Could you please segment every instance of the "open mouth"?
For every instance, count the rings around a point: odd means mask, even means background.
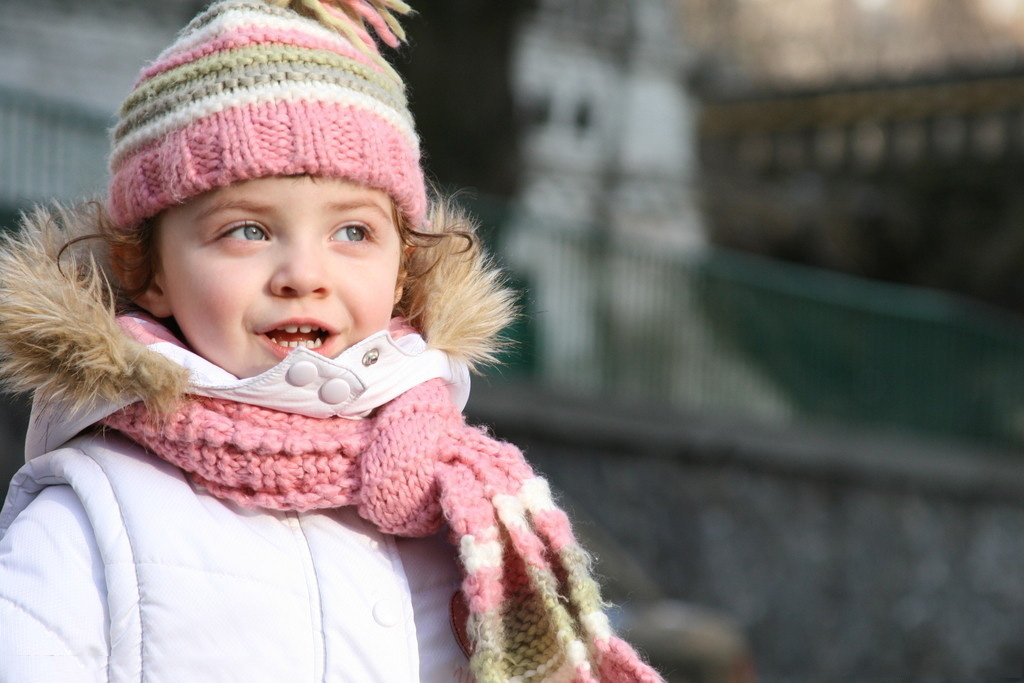
[[[325,330],[316,326],[308,325],[290,325],[268,331],[264,334],[274,343],[285,348],[300,348],[317,349],[321,347],[329,333]]]

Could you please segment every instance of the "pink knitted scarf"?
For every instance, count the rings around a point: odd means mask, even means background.
[[[107,418],[104,422],[183,470],[215,496],[249,507],[283,510],[304,510],[354,505],[360,515],[386,533],[417,537],[437,532],[447,520],[464,572],[462,588],[469,607],[468,630],[472,646],[471,665],[478,682],[563,680],[625,682],[662,680],[626,643],[614,635],[604,614],[597,584],[589,572],[590,558],[575,540],[566,515],[553,503],[546,481],[535,475],[517,448],[466,424],[440,380],[432,380],[405,393],[365,420],[317,419],[224,400],[201,398],[185,401],[174,415],[151,419],[142,403],[133,404]]]

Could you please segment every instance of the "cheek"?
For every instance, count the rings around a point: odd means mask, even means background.
[[[177,310],[177,318],[180,324],[196,323],[204,326],[215,327],[237,316],[240,303],[238,294],[243,284],[234,276],[222,272],[217,276],[207,272],[193,272],[180,273],[182,286],[178,287],[174,303]]]
[[[368,324],[376,327],[386,326],[391,319],[395,303],[395,294],[398,283],[398,269],[397,264],[387,264],[374,274],[374,277],[366,277],[359,288],[358,305],[361,314]]]
[[[378,287],[374,289],[373,293],[366,296],[367,307],[377,321],[383,320],[386,323],[392,317],[396,296],[396,281],[392,279],[387,279],[380,282]]]

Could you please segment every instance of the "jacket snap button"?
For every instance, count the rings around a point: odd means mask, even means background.
[[[304,386],[315,380],[318,376],[318,372],[317,368],[312,362],[306,361],[299,361],[289,368],[286,374],[286,379],[288,383],[294,386]]]
[[[388,599],[383,599],[375,604],[372,611],[373,616],[376,622],[381,626],[388,628],[396,626],[400,620],[400,612],[399,607],[394,600]]]
[[[351,394],[351,389],[347,382],[341,379],[331,379],[323,384],[319,392],[319,396],[323,402],[332,405],[341,403],[347,400]]]
[[[374,364],[378,361],[379,357],[379,349],[371,349],[365,353],[362,359],[362,364],[368,367]]]

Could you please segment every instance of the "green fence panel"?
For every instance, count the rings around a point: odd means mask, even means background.
[[[1024,442],[1021,420],[1024,410],[1024,322],[951,295],[920,289],[872,282],[825,271],[716,251],[699,265],[703,276],[702,307],[709,323],[779,385],[795,405],[799,415],[833,421],[846,421],[997,441]]]

